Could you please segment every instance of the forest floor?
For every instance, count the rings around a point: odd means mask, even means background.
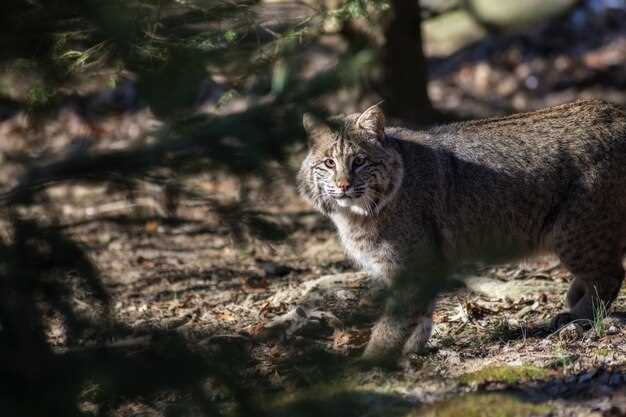
[[[426,353],[412,357],[406,367],[395,369],[365,369],[349,366],[363,349],[378,308],[364,296],[370,283],[357,272],[346,258],[329,221],[311,210],[297,195],[291,175],[285,173],[266,186],[251,180],[243,184],[224,175],[206,175],[194,179],[195,185],[224,202],[237,201],[245,188],[246,199],[256,204],[252,207],[290,230],[288,240],[276,244],[261,241],[235,242],[226,225],[207,207],[181,204],[174,218],[167,218],[159,189],[133,198],[103,186],[60,186],[49,189],[50,203],[60,218],[65,233],[80,241],[99,271],[111,299],[110,312],[112,319],[127,326],[128,332],[106,336],[108,345],[125,349],[130,355],[160,341],[143,336],[146,328],[179,333],[194,350],[207,351],[222,349],[243,352],[242,360],[232,371],[266,415],[297,416],[604,416],[626,416],[626,328],[619,313],[626,313],[626,292],[622,291],[607,317],[602,311],[588,327],[572,326],[553,334],[544,324],[562,308],[570,275],[550,256],[494,267],[485,267],[462,288],[440,295],[434,315],[434,334]],[[505,43],[490,62],[468,52],[455,58],[462,64],[435,63],[430,93],[438,107],[444,109],[470,109],[483,115],[532,109],[581,97],[599,97],[626,104],[623,66],[626,59],[626,36],[613,35],[573,54],[565,50],[529,58],[514,41]],[[86,127],[75,117],[67,114],[32,136],[32,127],[18,117],[0,125],[4,137],[3,152],[44,145],[54,151],[69,145],[68,132],[78,137]],[[158,399],[132,400],[116,405],[113,416],[166,416],[181,398],[165,395]],[[107,141],[96,145],[110,149],[147,123],[142,112],[98,127]],[[302,328],[266,328],[270,323],[304,303],[310,321]],[[233,392],[210,379],[205,385],[212,403],[227,413],[233,405]],[[66,347],[67,337],[62,318],[51,314],[47,327],[49,342],[58,349]],[[97,308],[77,296],[72,302],[78,311],[98,313]],[[99,406],[86,396],[82,408],[96,412]],[[1,169],[4,179],[15,175],[8,163]],[[89,347],[101,335],[91,335],[80,342]],[[301,151],[290,162],[292,170],[298,165]]]
[[[347,261],[330,222],[308,208],[288,181],[278,180],[269,187],[248,186],[248,199],[262,203],[255,207],[293,231],[286,242],[272,243],[254,240],[242,245],[233,241],[228,229],[207,207],[180,206],[176,222],[161,215],[159,198],[145,197],[132,201],[103,187],[64,186],[51,189],[67,233],[82,243],[100,272],[111,298],[111,318],[127,326],[127,332],[107,336],[111,346],[126,346],[130,355],[160,341],[143,338],[146,328],[180,333],[193,349],[210,350],[218,346],[245,351],[245,365],[236,370],[261,404],[272,403],[267,415],[387,416],[392,415],[459,415],[501,416],[549,415],[554,416],[623,415],[626,411],[626,330],[618,316],[604,318],[601,313],[591,326],[571,328],[552,334],[544,324],[561,309],[570,276],[553,257],[546,257],[484,269],[463,288],[441,295],[434,316],[435,331],[427,352],[411,358],[410,364],[400,370],[360,369],[349,366],[363,349],[377,310],[365,295],[368,283]],[[283,328],[264,338],[266,326],[305,301],[318,288],[315,302],[305,311],[314,319],[300,329]],[[154,402],[129,401],[117,409],[114,416],[162,415],[177,402],[176,396]],[[209,193],[236,200],[241,184],[227,177],[196,179]],[[51,344],[59,349],[67,345],[63,319],[53,316],[47,325]],[[227,390],[213,385],[208,391],[217,405],[227,409],[233,404]],[[622,292],[612,311],[626,313],[626,292]],[[76,309],[85,312],[95,307],[77,297]],[[80,341],[87,347],[100,336],[95,334]],[[86,409],[96,406],[85,400]]]
[[[357,369],[348,366],[362,351],[377,311],[363,294],[369,282],[357,274],[344,255],[331,224],[306,206],[289,186],[283,185],[276,190],[253,191],[255,201],[265,201],[260,209],[291,225],[293,232],[285,243],[273,244],[256,241],[237,246],[219,221],[203,208],[180,208],[181,222],[169,222],[152,215],[129,226],[123,213],[129,208],[127,200],[111,201],[103,190],[68,188],[62,198],[69,227],[65,230],[89,248],[89,255],[99,268],[112,299],[112,315],[117,322],[126,323],[132,332],[111,337],[113,345],[130,345],[129,354],[157,341],[142,339],[142,329],[149,328],[178,332],[197,349],[211,349],[221,345],[246,352],[246,364],[237,372],[258,400],[281,405],[270,409],[269,415],[387,416],[392,415],[453,415],[508,416],[543,415],[557,416],[624,415],[626,411],[626,330],[618,315],[600,316],[587,328],[573,326],[554,334],[544,325],[561,308],[570,276],[553,257],[546,257],[484,269],[463,288],[440,295],[434,316],[435,332],[426,353],[412,357],[409,365],[395,370]],[[318,288],[315,305],[305,312],[315,319],[300,329],[283,329],[265,338],[266,326],[301,303]],[[175,396],[159,403],[127,403],[118,409],[115,416],[161,415],[176,402]],[[49,337],[54,346],[64,347],[63,320],[50,320]],[[222,195],[238,188],[234,181],[225,178],[207,181],[207,187],[223,187]],[[227,410],[232,399],[217,386],[210,389],[215,402]],[[626,292],[622,292],[611,311],[626,312]],[[306,400],[314,400],[306,413],[301,411]],[[91,309],[89,305],[79,302],[78,309]]]

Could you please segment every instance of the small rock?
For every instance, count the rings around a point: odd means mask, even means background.
[[[342,290],[338,290],[335,294],[336,298],[340,300],[348,301],[357,299],[357,295],[354,291]]]
[[[619,331],[617,327],[613,325],[612,325],[607,329],[606,334],[609,335],[614,335],[618,333]]]
[[[285,340],[291,339],[292,337],[306,333],[314,335],[322,333],[342,326],[342,322],[329,312],[316,310],[307,310],[301,306],[297,307],[284,314],[273,319],[261,327],[257,332],[257,336],[263,339],[278,337]]]

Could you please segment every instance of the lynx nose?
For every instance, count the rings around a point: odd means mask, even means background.
[[[349,188],[351,184],[350,183],[348,179],[344,178],[343,178],[336,181],[336,185],[342,192],[346,192]]]

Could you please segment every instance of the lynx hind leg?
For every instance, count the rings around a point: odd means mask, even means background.
[[[552,324],[553,329],[557,330],[570,322],[577,320],[593,321],[600,314],[605,314],[610,305],[616,298],[621,286],[623,278],[624,269],[615,267],[612,271],[608,269],[601,270],[588,274],[583,274],[572,271],[576,276],[572,285],[577,287],[575,288],[570,287],[568,294],[567,303],[569,307],[569,311],[560,313],[553,319]],[[575,293],[575,297],[570,296]]]
[[[570,311],[561,313],[553,320],[552,324],[555,330],[574,320],[593,320],[599,311],[598,306],[602,305],[606,310],[618,295],[624,276],[624,269],[622,265],[622,260],[624,252],[624,244],[622,234],[623,227],[616,227],[607,223],[602,223],[601,218],[609,218],[603,212],[604,216],[598,216],[599,221],[594,222],[590,219],[582,220],[575,217],[571,221],[578,220],[581,225],[588,225],[587,229],[575,225],[568,227],[561,225],[560,233],[555,239],[555,250],[562,263],[574,276],[573,280],[567,295],[567,305]]]

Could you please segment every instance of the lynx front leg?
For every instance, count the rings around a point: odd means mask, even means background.
[[[432,330],[432,303],[427,308],[418,313],[412,308],[413,311],[406,311],[402,314],[385,314],[374,326],[369,342],[363,355],[365,360],[381,363],[395,361],[401,355],[407,355],[413,353],[419,353],[423,352],[430,338]]]
[[[411,334],[405,344],[402,353],[404,356],[412,353],[420,353],[424,351],[432,333],[432,306],[427,313],[419,316]]]
[[[407,317],[397,316],[390,314],[385,314],[375,325],[373,329],[368,343],[363,355],[363,359],[369,362],[380,363],[386,363],[391,361],[395,361],[402,351],[402,347],[410,335],[411,327],[410,323]]]
[[[423,240],[415,244],[411,252],[402,257],[401,267],[390,273],[390,286],[383,316],[375,325],[372,331],[371,338],[362,357],[367,361],[382,363],[396,363],[402,354],[422,351],[429,340],[432,328],[432,314],[435,297],[449,285],[448,278],[451,268],[441,251],[437,241],[433,241],[428,238],[429,234],[425,232],[419,235]]]
[[[363,356],[365,360],[380,363],[387,363],[395,361],[403,354],[416,353],[423,351],[430,337],[432,328],[432,313],[434,305],[434,298],[441,289],[445,279],[433,279],[425,280],[413,278],[410,282],[401,276],[393,283],[387,302],[384,315],[374,326],[370,339]],[[424,276],[438,277],[443,275],[419,275]]]

